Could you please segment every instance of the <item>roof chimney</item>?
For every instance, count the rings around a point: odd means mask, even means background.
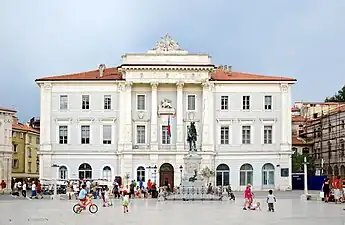
[[[223,65],[219,65],[218,68],[219,69],[223,69]]]
[[[105,68],[105,64],[99,64],[98,68],[99,70],[99,77],[103,77]]]
[[[232,66],[228,65],[227,71],[230,77],[232,74]]]

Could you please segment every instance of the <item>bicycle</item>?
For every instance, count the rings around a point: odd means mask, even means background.
[[[98,206],[92,202],[92,195],[88,195],[87,197],[87,201],[86,201],[85,205],[83,205],[79,203],[75,204],[73,207],[73,212],[77,214],[79,214],[84,210],[86,210],[86,207],[89,206],[89,212],[93,214],[97,213],[98,211]]]

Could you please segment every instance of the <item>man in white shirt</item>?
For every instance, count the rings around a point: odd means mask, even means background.
[[[22,188],[22,195],[25,199],[27,195],[27,185],[24,181]]]
[[[31,191],[31,198],[37,198],[36,185],[34,181],[32,182]]]
[[[88,179],[86,183],[87,189],[87,193],[90,193],[91,185],[91,183]]]

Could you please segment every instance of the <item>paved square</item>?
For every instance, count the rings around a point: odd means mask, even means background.
[[[244,225],[253,224],[257,225],[270,224],[289,225],[293,224],[314,225],[318,224],[337,225],[344,225],[345,217],[345,213],[342,209],[345,205],[326,204],[322,202],[314,201],[305,202],[300,200],[297,195],[290,196],[277,194],[278,201],[276,205],[276,213],[271,213],[267,212],[267,207],[264,203],[263,195],[258,197],[258,201],[262,202],[262,211],[243,211],[242,208],[243,199],[237,194],[238,199],[234,202],[230,201],[215,202],[184,202],[178,201],[158,202],[152,199],[136,199],[131,202],[129,214],[124,214],[118,200],[116,200],[113,207],[103,208],[99,200],[95,200],[99,207],[99,212],[93,215],[86,211],[77,216],[72,211],[72,207],[76,201],[71,201],[63,200],[59,201],[47,200],[5,200],[0,198],[0,210],[1,214],[0,221],[0,225],[13,224],[21,225],[26,224],[46,224],[53,225],[64,224],[68,225],[81,224],[95,224],[99,225],[108,224],[139,224],[146,223],[152,225],[189,225],[205,224],[212,225],[221,224]]]

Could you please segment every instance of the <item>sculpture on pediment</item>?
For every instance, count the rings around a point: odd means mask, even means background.
[[[172,101],[168,99],[164,98],[166,99],[163,99],[160,103],[158,107],[158,115],[175,115],[175,110],[172,106]]]
[[[160,52],[164,53],[171,52],[185,52],[185,50],[180,47],[178,43],[174,40],[167,34],[161,38],[160,41],[157,42],[155,47],[152,50],[155,52]]]

